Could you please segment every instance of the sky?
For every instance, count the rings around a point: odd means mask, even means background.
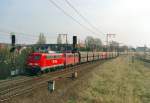
[[[88,23],[83,20],[75,13],[73,9],[68,6],[65,0],[53,0],[70,15],[74,17],[78,21],[96,33],[95,34],[84,28],[63,13],[57,8],[48,0],[0,0],[0,42],[10,42],[10,35],[7,34],[11,32],[16,32],[17,38],[17,43],[36,43],[38,36],[41,32],[45,34],[47,38],[47,43],[56,43],[56,39],[57,35],[63,33],[67,33],[69,38],[70,43],[73,35],[77,35],[82,42],[87,36],[92,36],[96,38],[100,38],[104,43],[106,39],[106,34],[116,34],[115,38],[109,39],[117,41],[123,45],[128,45],[136,47],[137,46],[144,46],[145,44],[150,47],[150,39],[149,41],[150,35],[150,5],[149,7],[150,1],[148,0],[68,0],[77,10],[97,28],[100,32],[97,31],[89,26]]]

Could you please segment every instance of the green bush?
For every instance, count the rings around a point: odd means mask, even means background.
[[[10,77],[10,71],[13,70],[18,70],[19,75],[20,74],[24,73],[25,66],[26,62],[26,60],[28,56],[32,51],[32,49],[30,48],[23,49],[18,52],[19,51],[11,52],[10,51],[8,48],[3,48],[5,49],[0,49],[0,79],[2,79]]]

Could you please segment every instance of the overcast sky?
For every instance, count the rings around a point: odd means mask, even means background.
[[[47,36],[48,43],[52,43],[56,42],[56,38],[58,33],[65,33],[69,34],[70,40],[72,35],[78,35],[81,41],[88,35],[100,38],[105,42],[105,35],[100,33],[96,35],[82,27],[71,19],[65,15],[57,8],[47,0],[0,0],[0,42],[10,42],[10,37],[6,34],[1,31],[10,32],[20,32],[25,34],[17,34],[18,40],[17,38],[18,43],[31,43],[35,42],[37,38],[39,33],[42,32]],[[121,43],[134,46],[142,46],[145,44],[150,47],[150,5],[150,0],[68,0],[71,4],[75,6],[78,11],[83,15],[97,28],[105,34],[110,33],[116,34],[115,40]],[[54,0],[57,4],[81,23],[96,32],[93,28],[92,28],[77,15],[67,4],[64,0]]]

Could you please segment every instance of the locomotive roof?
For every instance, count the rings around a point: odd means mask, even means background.
[[[60,55],[64,53],[44,53],[36,52],[31,54],[36,55]]]

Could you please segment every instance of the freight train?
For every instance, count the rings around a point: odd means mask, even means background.
[[[27,59],[27,65],[26,69],[28,73],[43,73],[53,71],[60,69],[62,69],[69,66],[72,66],[88,62],[90,62],[98,60],[104,60],[114,58],[118,56],[118,53],[116,52],[85,52],[71,53],[73,52],[69,53],[41,53],[37,52],[39,53],[32,53]]]

